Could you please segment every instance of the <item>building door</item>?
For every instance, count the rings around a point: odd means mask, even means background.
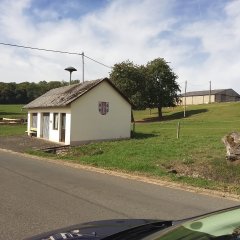
[[[65,142],[65,137],[66,133],[65,135],[66,131],[66,113],[61,113],[61,135],[60,140],[61,142]]]
[[[49,139],[49,113],[43,113],[43,117],[42,130],[42,137],[45,139]]]

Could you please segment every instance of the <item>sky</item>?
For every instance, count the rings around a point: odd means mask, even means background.
[[[50,0],[0,0],[0,42],[49,49],[82,53],[108,66],[128,60],[132,61],[136,64],[145,64],[156,58],[164,58],[178,76],[177,81],[184,92],[184,85],[187,80],[187,91],[208,90],[210,80],[213,89],[232,88],[240,93],[240,0]],[[75,67],[78,71],[73,73],[72,78],[82,80],[82,57],[78,55],[71,55],[18,48],[0,45],[0,82],[23,82],[56,81],[69,80],[69,73],[63,70],[69,66]],[[111,69],[85,58],[85,81],[109,76]]]

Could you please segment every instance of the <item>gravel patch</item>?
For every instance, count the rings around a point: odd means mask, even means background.
[[[14,151],[23,153],[31,149],[40,149],[50,147],[61,146],[63,145],[51,142],[41,139],[33,137],[30,137],[26,135],[21,135],[19,136],[14,136],[0,137],[0,148]]]

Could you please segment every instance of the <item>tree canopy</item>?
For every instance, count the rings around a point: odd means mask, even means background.
[[[160,120],[162,117],[162,107],[166,107],[175,106],[178,101],[179,101],[178,94],[180,90],[178,83],[176,81],[178,77],[173,71],[168,64],[163,58],[157,58],[152,61],[148,62],[146,66],[142,65],[135,65],[133,62],[127,61],[121,63],[115,64],[110,76],[111,79],[122,92],[129,98],[133,105],[134,109],[154,108],[158,108],[158,112]]]
[[[145,91],[141,90],[146,88],[145,71],[145,70],[142,66],[134,65],[133,62],[128,61],[117,64],[115,64],[113,69],[111,73],[110,74],[110,78],[118,88],[122,91],[125,96],[127,96],[135,108],[139,109],[143,109],[146,107],[145,96],[144,98]]]
[[[147,89],[146,89],[148,97],[148,107],[154,107],[158,108],[159,118],[162,118],[162,107],[174,107],[179,100],[178,93],[180,90],[179,86],[176,80],[178,77],[172,70],[164,59],[158,58],[147,64],[146,68],[147,78]]]
[[[24,104],[28,103],[50,90],[58,87],[65,86],[69,84],[68,82],[60,81],[52,81],[48,82],[44,81],[41,81],[38,83],[23,82],[18,84],[14,82],[10,83],[8,83],[0,82],[0,104]],[[76,80],[71,83],[77,83],[80,81]]]

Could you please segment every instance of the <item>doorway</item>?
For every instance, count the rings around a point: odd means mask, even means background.
[[[66,113],[61,113],[61,127],[60,140],[61,142],[65,142],[66,128]]]
[[[43,120],[42,125],[43,123],[42,128],[42,137],[45,139],[49,139],[49,113],[43,113]]]

